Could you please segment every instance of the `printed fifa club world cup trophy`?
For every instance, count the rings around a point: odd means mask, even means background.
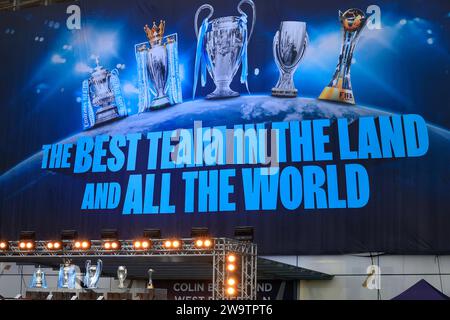
[[[182,102],[181,80],[179,72],[178,51],[178,43],[177,34],[172,34],[165,36],[165,21],[161,20],[158,26],[154,21],[151,29],[147,24],[144,29],[149,43],[142,43],[135,45],[135,52],[138,66],[139,86],[139,112],[159,109],[169,105],[180,103]]]
[[[298,93],[297,89],[295,87],[293,77],[305,53],[308,43],[308,37],[305,22],[291,21],[283,21],[274,38],[273,45],[273,53],[276,64],[280,72],[280,76],[277,84],[272,90],[272,95],[280,97],[296,97]]]
[[[96,66],[89,79],[83,82],[82,91],[83,95],[82,102],[82,114],[83,128],[88,129],[107,122],[127,116],[127,110],[122,95],[118,73],[117,69],[110,71],[101,66],[100,66],[98,57],[96,57]]]
[[[255,23],[256,11],[253,1],[249,0],[243,0],[239,2],[237,9],[241,16],[231,16],[219,18],[209,21],[215,11],[212,6],[208,4],[201,5],[195,15],[194,25],[197,38],[197,45],[193,93],[194,99],[199,75],[200,72],[202,88],[206,85],[206,71],[207,69],[216,86],[215,91],[206,96],[207,99],[214,99],[227,98],[239,96],[240,94],[230,89],[230,85],[241,64],[242,64],[241,79],[241,83],[245,84],[248,90],[247,78],[248,70],[247,47],[252,35]],[[241,8],[243,4],[249,4],[253,12],[252,25],[249,33],[247,25],[247,16]],[[205,8],[210,11],[207,17],[203,21],[199,29],[198,22],[199,15]]]
[[[351,104],[355,104],[355,101],[352,89],[350,75],[350,70],[354,52],[357,42],[362,31],[366,25],[367,19],[364,14],[364,12],[359,9],[349,9],[343,13],[339,10],[339,18],[342,25],[343,35],[343,42],[338,64],[333,77],[329,85],[324,89],[319,97],[322,100],[328,100]]]

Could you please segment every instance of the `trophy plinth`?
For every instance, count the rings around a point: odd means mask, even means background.
[[[339,10],[339,18],[342,26],[343,34],[343,42],[338,64],[332,79],[328,86],[324,88],[324,89],[318,99],[338,102],[355,105],[355,101],[351,83],[350,71],[354,52],[356,45],[358,39],[367,22],[364,12],[358,9],[349,9],[343,13]]]

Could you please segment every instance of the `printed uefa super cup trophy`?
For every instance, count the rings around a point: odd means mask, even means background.
[[[72,264],[70,259],[65,259],[63,264],[60,267],[58,278],[58,288],[69,289],[74,289],[76,285],[76,270],[74,265]]]
[[[91,261],[87,260],[85,265],[86,269],[86,271],[84,281],[85,286],[90,289],[94,289],[98,287],[97,286],[101,273],[103,264],[101,259],[97,260],[97,265],[91,265]]]
[[[148,271],[148,275],[149,279],[148,280],[147,289],[153,289],[154,287],[152,279],[152,276],[154,271],[153,269],[149,269]]]
[[[33,276],[31,281],[30,288],[44,289],[47,288],[46,278],[45,277],[45,273],[42,271],[40,265],[37,270],[33,273]]]
[[[333,77],[329,85],[324,89],[318,99],[336,101],[351,104],[355,104],[355,101],[352,89],[350,75],[350,70],[354,52],[357,42],[362,31],[366,25],[367,19],[364,14],[364,12],[358,9],[349,9],[343,13],[339,10],[339,18],[342,25],[343,35],[343,42],[338,64]]]
[[[273,41],[273,52],[275,61],[280,73],[279,79],[276,85],[272,90],[272,95],[282,97],[296,97],[298,93],[297,89],[295,87],[293,77],[305,53],[308,43],[308,37],[306,29],[306,23],[297,21],[281,21],[280,29],[277,31]]]
[[[237,8],[241,16],[232,16],[217,18],[211,21],[208,20],[213,16],[214,10],[212,6],[208,4],[201,5],[195,15],[194,25],[197,38],[197,47],[195,65],[193,96],[195,95],[199,72],[201,77],[201,84],[203,88],[206,84],[206,71],[207,69],[216,86],[215,91],[206,96],[207,99],[214,99],[236,97],[240,94],[230,89],[230,85],[242,62],[241,83],[245,84],[248,91],[247,77],[248,71],[247,48],[253,32],[256,16],[256,10],[253,1],[249,0],[241,0],[238,5]],[[247,16],[241,8],[243,4],[249,4],[253,12],[252,25],[249,33],[247,25]],[[205,8],[210,11],[207,17],[203,21],[199,29],[198,22],[199,15]]]
[[[165,29],[165,21],[161,20],[158,27],[154,21],[151,30],[146,24],[144,29],[150,44],[150,48],[148,51],[147,60],[148,58],[147,64],[148,72],[156,92],[156,96],[152,102],[152,108],[160,108],[170,104],[170,100],[166,94],[166,90],[168,81],[169,68],[168,61],[168,54],[166,46],[163,42],[163,38]]]
[[[117,270],[117,275],[119,282],[118,288],[123,289],[124,287],[124,283],[127,276],[127,270],[125,266],[119,266]]]

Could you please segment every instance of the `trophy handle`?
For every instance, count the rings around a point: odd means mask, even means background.
[[[207,19],[211,18],[214,12],[214,8],[209,4],[203,4],[203,5],[199,7],[195,15],[194,22],[194,26],[197,39],[198,39],[199,35],[199,32],[198,19],[200,12],[204,10],[205,9],[209,9],[210,13],[208,14]]]
[[[246,14],[245,13],[241,8],[242,5],[244,4],[248,4],[251,6],[252,10],[252,14],[253,14],[252,18],[252,22],[251,29],[249,35],[247,39],[247,43],[250,41],[252,36],[255,24],[256,18],[256,8],[254,2],[251,0],[241,0],[238,5],[238,12],[242,15]]]

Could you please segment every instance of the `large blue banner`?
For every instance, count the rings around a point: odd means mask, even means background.
[[[236,226],[253,226],[260,254],[321,254],[367,252],[406,253],[450,253],[450,168],[449,49],[450,7],[447,1],[335,1],[319,0],[311,2],[246,0],[170,1],[122,1],[90,0],[0,13],[0,39],[1,83],[0,238],[14,240],[22,230],[35,230],[39,239],[54,239],[62,229],[77,229],[82,236],[96,239],[103,228],[118,228],[122,239],[139,237],[145,228],[161,228],[163,236],[189,236],[192,227],[208,227],[212,236],[231,237]]]

